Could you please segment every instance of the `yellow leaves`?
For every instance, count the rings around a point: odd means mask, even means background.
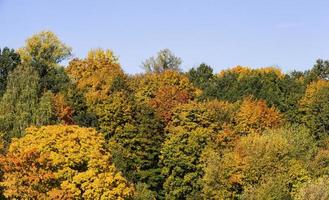
[[[230,73],[236,74],[238,75],[238,79],[240,79],[244,77],[249,76],[253,74],[266,74],[273,73],[280,78],[283,78],[284,76],[284,75],[280,69],[276,67],[265,67],[256,69],[252,69],[248,67],[240,66],[239,65],[237,66],[226,70],[222,70],[218,75],[220,77],[222,77]]]
[[[276,108],[267,106],[265,101],[263,100],[254,100],[250,97],[244,99],[238,112],[236,115],[237,127],[236,127],[239,132],[248,133],[258,132],[259,133],[266,129],[270,128],[274,128],[280,126],[282,122],[282,117],[278,110]]]
[[[168,87],[173,87],[177,89],[177,91],[186,91],[192,98],[201,92],[195,88],[190,82],[187,76],[181,73],[176,71],[167,70],[161,73],[149,73],[147,74],[134,76],[131,81],[131,87],[135,90],[136,94],[136,98],[141,101],[147,101],[155,96],[157,91],[161,88]]]
[[[329,90],[329,82],[325,80],[320,80],[313,82],[308,85],[304,96],[301,100],[300,102],[300,106],[303,107],[308,105],[315,104],[319,101],[323,100],[319,95],[322,89],[326,89]]]
[[[92,50],[88,52],[87,59],[90,60],[100,62],[104,62],[104,64],[109,63],[115,64],[119,64],[118,62],[118,58],[114,55],[113,51],[109,50],[110,49],[103,50],[99,48],[95,49],[92,49]]]
[[[105,141],[102,135],[98,134],[94,129],[88,128],[81,128],[77,126],[71,126],[57,125],[55,126],[47,126],[39,128],[32,127],[27,129],[24,137],[13,141],[6,156],[2,160],[2,169],[5,173],[3,182],[1,183],[5,188],[5,195],[9,198],[18,197],[20,198],[25,196],[29,197],[54,199],[63,198],[74,199],[80,197],[87,199],[103,199],[105,194],[111,194],[104,199],[115,199],[124,198],[132,195],[134,190],[132,186],[126,181],[111,162],[111,156],[105,147]],[[32,181],[35,184],[25,184],[24,180]]]
[[[237,66],[226,70],[222,70],[219,74],[220,77],[222,77],[226,74],[229,73],[233,73],[238,74],[245,75],[251,72],[252,70],[251,68],[245,67],[239,65]]]
[[[88,57],[82,60],[80,59],[76,59],[72,60],[66,70],[73,80],[76,82],[78,89],[82,90],[86,92],[86,98],[88,103],[92,104],[99,101],[105,100],[108,96],[110,91],[109,91],[115,78],[120,77],[125,77],[125,75],[112,51],[106,50],[97,49],[89,52]]]

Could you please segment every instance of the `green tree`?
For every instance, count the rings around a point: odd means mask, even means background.
[[[6,139],[10,139],[12,137],[17,137],[22,136],[25,129],[30,125],[36,123],[36,113],[38,109],[38,102],[39,80],[39,76],[32,67],[22,65],[17,67],[13,72],[9,74],[8,79],[7,89],[0,103],[0,121],[1,131],[6,133]]]
[[[154,72],[158,73],[168,70],[180,71],[180,66],[182,62],[180,58],[175,56],[169,49],[163,49],[158,52],[156,57],[151,57],[143,62],[142,65],[144,69],[148,72]]]
[[[7,78],[10,72],[14,70],[20,62],[20,58],[18,54],[12,49],[6,47],[1,50],[0,48],[0,95],[4,95],[3,94],[5,91],[7,83]]]
[[[134,99],[134,97],[122,91],[113,94],[105,101],[96,107],[96,115],[98,118],[99,129],[105,136],[109,140],[113,157],[113,161],[116,165],[123,173],[127,178],[135,183],[145,183],[150,190],[157,191],[161,190],[161,184],[162,178],[160,173],[160,169],[158,165],[160,150],[161,145],[164,139],[163,126],[160,120],[152,109],[147,105],[137,103]]]
[[[195,69],[196,68],[192,68],[187,74],[187,75],[189,78],[189,79],[194,85],[195,86],[202,89],[206,89],[210,84],[213,80],[214,77],[213,70],[212,68],[204,63],[203,62],[200,66]]]
[[[161,154],[162,173],[165,177],[164,186],[165,199],[200,199],[202,188],[201,179],[203,175],[203,163],[201,159],[202,152],[206,146],[214,137],[217,132],[222,129],[225,123],[230,121],[231,106],[226,103],[215,101],[214,102],[200,103],[201,104],[192,103],[179,106],[175,109],[172,119],[166,129],[168,136],[162,147]]]
[[[45,90],[56,90],[59,86],[56,84],[64,84],[61,82],[63,79],[63,71],[60,67],[59,63],[71,56],[71,48],[62,42],[53,32],[47,31],[43,31],[27,39],[24,47],[18,50],[23,64],[32,66],[38,73],[40,80],[40,87],[41,91]],[[64,79],[68,80],[67,78]]]
[[[328,135],[329,127],[329,107],[328,103],[329,97],[329,82],[325,80],[320,80],[313,82],[308,85],[304,95],[299,103],[299,110],[301,114],[301,122],[311,129],[312,133],[319,139]]]

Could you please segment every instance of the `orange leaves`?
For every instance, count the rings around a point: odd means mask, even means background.
[[[0,184],[4,187],[8,188],[4,193],[5,196],[13,198],[21,198],[44,199],[47,195],[43,192],[49,189],[50,184],[56,184],[56,180],[55,175],[50,169],[50,165],[48,157],[48,154],[41,154],[37,149],[33,148],[25,151],[20,152],[20,157],[10,151],[6,156],[1,157],[1,168],[5,175],[4,176],[5,181]]]
[[[237,114],[236,113],[237,130],[240,132],[248,133],[257,132],[259,133],[268,128],[274,128],[279,126],[282,122],[282,117],[278,110],[276,108],[267,106],[265,101],[263,100],[254,100],[250,97],[246,98],[245,98]]]
[[[166,86],[161,88],[155,93],[156,94],[154,98],[150,100],[150,104],[158,113],[161,118],[166,122],[167,122],[171,119],[172,113],[172,109],[176,106],[180,104],[187,103],[190,99],[191,101],[191,95],[185,90],[180,90],[176,87],[172,86]]]
[[[64,95],[60,94],[57,94],[53,96],[53,104],[56,114],[60,121],[61,121],[65,124],[70,125],[74,124],[74,122],[72,118],[73,113],[73,109],[67,104],[65,100]]]
[[[55,126],[47,126],[39,128],[28,128],[24,137],[14,140],[10,146],[7,155],[1,158],[2,169],[4,172],[4,177],[1,184],[4,188],[4,193],[7,198],[36,199],[59,199],[57,198],[72,199],[80,198],[87,199],[122,199],[132,195],[133,191],[132,187],[115,167],[111,162],[111,156],[105,147],[105,141],[103,137],[94,130],[89,128],[81,128],[77,126],[67,126],[57,125]]]

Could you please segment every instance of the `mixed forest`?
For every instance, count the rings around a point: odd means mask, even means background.
[[[329,200],[329,61],[319,59],[306,71],[294,71],[286,73],[275,67],[252,68],[239,66],[216,72],[205,63],[186,71],[181,70],[182,60],[168,49],[161,50],[154,56],[142,62],[143,73],[130,75],[122,69],[118,58],[112,50],[92,49],[85,58],[74,58],[70,47],[65,44],[51,31],[43,31],[28,38],[22,48],[16,49],[5,47],[0,49],[0,192],[1,199],[105,199],[151,200],[156,199],[174,200],[227,199],[243,200]]]

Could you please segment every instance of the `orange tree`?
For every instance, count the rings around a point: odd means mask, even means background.
[[[274,128],[279,127],[282,123],[282,116],[278,110],[274,107],[268,107],[264,100],[255,100],[250,97],[246,97],[243,101],[235,117],[236,125],[235,130],[243,134],[255,132],[259,133],[266,129]]]
[[[123,199],[133,195],[133,188],[120,173],[112,163],[110,154],[105,146],[105,141],[102,135],[90,128],[81,128],[77,126],[69,126],[57,125],[55,126],[46,126],[39,128],[31,127],[26,130],[26,135],[19,139],[14,139],[10,146],[6,155],[1,158],[1,168],[4,174],[1,184],[4,189],[4,194],[7,198],[30,199]]]

